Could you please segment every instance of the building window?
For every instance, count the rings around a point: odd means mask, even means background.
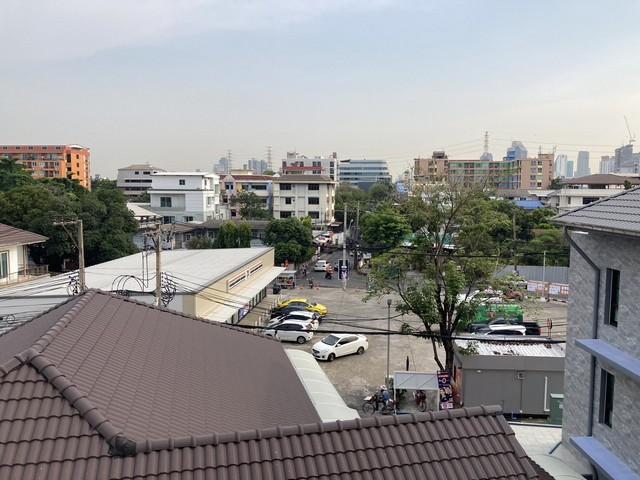
[[[619,293],[620,283],[620,271],[613,269],[606,269],[606,288],[605,311],[605,323],[614,326],[614,327],[618,325]]]
[[[139,171],[135,171],[134,173],[135,175],[139,175],[140,172]]]
[[[288,211],[281,211],[280,214],[280,218],[282,219],[286,218],[290,218],[292,216],[292,212]]]
[[[185,216],[183,217],[185,222],[192,222],[194,221],[194,217],[192,216]]]
[[[6,252],[0,252],[0,279],[8,278],[9,272],[8,257],[9,251],[4,251]]]
[[[175,217],[173,216],[163,216],[163,223],[166,224],[171,224],[175,223]]]
[[[160,206],[163,208],[171,208],[172,206],[172,198],[170,197],[160,197]]]
[[[319,197],[308,197],[308,204],[311,205],[319,205]]]
[[[603,369],[601,369],[600,396],[600,402],[599,422],[610,427],[612,426],[612,419],[613,403],[615,379],[614,375]]]
[[[291,205],[292,203],[293,198],[291,197],[285,197],[285,204],[287,205]]]
[[[185,179],[179,179],[179,184],[180,186],[184,186],[186,184]]]
[[[288,183],[282,183],[284,184],[280,184],[280,190],[292,190],[292,185]]]
[[[149,171],[143,171],[143,175],[149,175],[152,173]]]
[[[308,184],[308,190],[311,191],[319,191],[319,184]]]
[[[320,212],[314,211],[310,211],[309,213],[308,211],[308,216],[312,219],[319,219],[320,217]]]

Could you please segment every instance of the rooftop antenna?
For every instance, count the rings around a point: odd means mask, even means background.
[[[626,126],[629,136],[629,145],[633,144],[635,141],[635,136],[632,132],[630,128],[628,120],[626,116],[624,116],[624,118]]]
[[[484,137],[483,152],[484,154],[488,154],[489,152],[489,136],[488,131],[485,131]]]

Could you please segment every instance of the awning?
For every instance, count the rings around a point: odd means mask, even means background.
[[[394,372],[394,389],[399,390],[438,390],[438,386],[437,373],[405,371]]]
[[[236,287],[230,292],[226,292],[219,290],[215,291],[215,296],[216,306],[202,317],[209,320],[219,322],[226,322],[230,320],[236,312],[244,307],[249,311],[249,302],[253,298],[263,289],[269,285],[281,272],[285,270],[284,267],[271,267],[271,268],[252,278],[246,283]],[[202,294],[207,295],[206,291]]]
[[[360,418],[358,412],[354,409],[348,407],[314,357],[310,354],[299,350],[285,349],[286,352],[322,422],[326,422],[338,420],[347,420]]]

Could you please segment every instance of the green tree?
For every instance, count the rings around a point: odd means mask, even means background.
[[[381,211],[367,214],[362,220],[361,225],[362,237],[364,242],[367,247],[377,250],[384,250],[398,246],[412,231],[406,219],[397,212],[389,211]]]
[[[369,192],[369,195],[372,201],[379,203],[391,200],[395,197],[395,190],[393,185],[389,183],[383,182],[379,182],[372,186]]]
[[[262,198],[257,196],[254,192],[249,192],[243,191],[232,197],[230,202],[232,206],[239,205],[240,207],[239,211],[240,215],[243,219],[268,219],[272,218],[271,212],[265,208],[265,203]]]
[[[227,221],[221,225],[215,243],[215,248],[246,248],[250,247],[251,235],[251,228],[247,222],[243,222]]]
[[[369,205],[371,198],[369,194],[363,190],[347,183],[339,185],[336,190],[335,201],[335,212],[336,221],[344,222],[344,207],[346,203],[348,208],[352,212],[358,203],[363,209]]]
[[[30,172],[14,159],[10,158],[0,159],[0,192],[6,192],[14,188],[35,183]]]
[[[248,222],[242,221],[237,225],[238,245],[239,248],[249,248],[251,240],[251,228]]]
[[[311,258],[314,253],[312,232],[311,228],[300,219],[294,217],[285,219],[274,219],[270,221],[265,233],[265,244],[275,247],[275,263],[279,265],[287,261],[297,264],[303,263]]]
[[[496,246],[490,231],[504,228],[505,217],[493,221],[495,211],[485,204],[481,207],[477,205],[487,200],[483,185],[467,187],[446,184],[429,187],[419,193],[423,227],[416,234],[414,250],[394,249],[374,259],[372,271],[369,276],[371,290],[366,298],[378,297],[394,291],[401,298],[395,309],[403,313],[413,313],[421,319],[424,327],[419,333],[431,341],[435,359],[440,369],[452,371],[454,354],[453,335],[464,327],[472,318],[477,304],[469,297],[475,289],[482,289],[489,284],[496,265],[494,259],[484,257],[483,253],[493,250]],[[445,353],[444,362],[439,355],[437,345],[442,345]],[[419,274],[408,272],[418,269]]]
[[[187,249],[211,249],[215,248],[215,242],[211,239],[205,236],[198,235],[191,238],[187,243]]]

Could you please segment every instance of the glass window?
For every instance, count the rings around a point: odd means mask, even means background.
[[[172,198],[170,197],[160,197],[160,206],[166,208],[171,208],[172,206]]]
[[[315,211],[310,211],[309,213],[308,211],[308,216],[312,219],[319,219],[320,217],[319,212]]]
[[[311,191],[319,191],[319,184],[308,184],[308,190]]]
[[[292,197],[285,197],[285,204],[287,205],[291,205],[292,203]]]
[[[308,204],[311,205],[319,205],[319,197],[309,197],[308,200]]]
[[[186,183],[185,179],[179,179],[179,185],[184,186]]]
[[[6,252],[0,252],[0,279],[2,279],[7,278],[9,273],[8,266],[8,252],[4,251]]]
[[[282,219],[286,218],[290,218],[292,216],[292,212],[286,211],[281,211],[280,214],[280,218]]]
[[[600,405],[599,422],[610,427],[612,426],[612,418],[613,404],[615,380],[615,376],[602,368],[601,371],[600,396]]]
[[[606,283],[605,318],[605,323],[614,326],[614,327],[618,325],[619,293],[620,283],[620,271],[613,269],[606,269]]]
[[[287,183],[288,184],[282,183],[284,184],[280,184],[280,190],[292,190],[292,185]]]
[[[134,173],[135,175],[139,175],[140,172],[139,171],[135,171]]]

